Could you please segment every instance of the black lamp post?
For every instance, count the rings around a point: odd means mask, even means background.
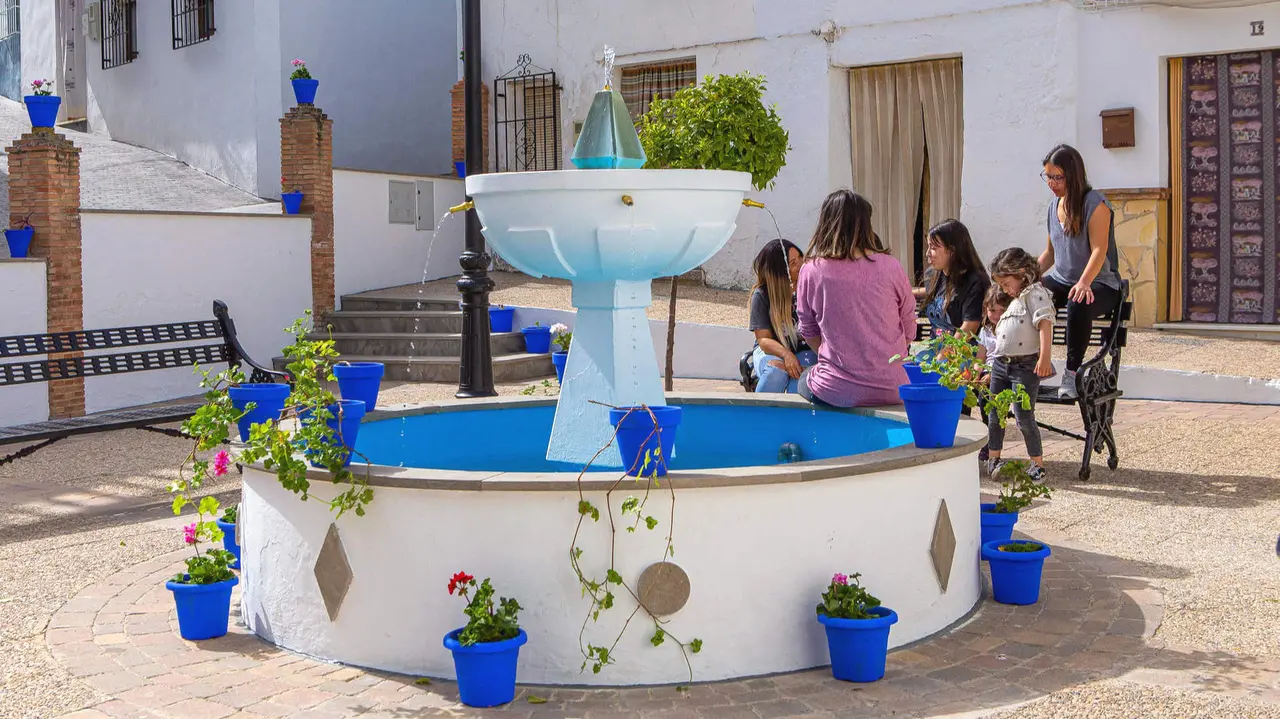
[[[494,387],[488,311],[490,290],[495,286],[487,271],[491,258],[487,252],[478,217],[474,209],[465,212],[466,227],[465,248],[460,258],[462,274],[456,285],[462,296],[463,323],[458,398],[487,397],[497,395]],[[465,0],[463,4],[464,50],[465,165],[467,175],[483,173],[483,124],[481,82],[481,31],[480,0]]]

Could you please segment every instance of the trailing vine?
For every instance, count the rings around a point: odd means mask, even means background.
[[[669,640],[678,646],[692,682],[693,669],[689,654],[701,652],[702,640],[697,638],[684,642],[665,629],[669,621],[654,615],[641,604],[637,590],[615,569],[619,526],[627,533],[636,533],[642,525],[646,531],[655,531],[661,522],[645,511],[653,492],[666,490],[671,500],[661,562],[675,555],[673,540],[676,497],[673,484],[669,479],[663,488],[657,468],[664,460],[660,446],[635,459],[640,465],[637,477],[631,478],[626,470],[613,482],[605,493],[604,513],[609,523],[608,565],[603,578],[589,576],[581,561],[585,553],[578,543],[587,521],[600,522],[601,509],[588,500],[582,486],[582,480],[596,460],[616,442],[617,427],[607,444],[597,452],[577,476],[578,502],[578,518],[569,552],[570,563],[583,594],[591,602],[579,632],[579,645],[583,656],[582,671],[590,665],[593,673],[600,673],[603,668],[615,662],[615,649],[633,621],[642,611],[654,629],[649,642],[656,648]],[[601,613],[615,608],[617,590],[625,591],[635,603],[616,636],[606,644],[593,644],[586,640],[587,626],[599,620]],[[613,496],[627,479],[644,483],[643,492],[638,496],[629,495],[618,504],[618,514],[615,518]],[[645,442],[662,432],[652,411],[644,405],[627,412],[644,411],[653,419],[654,429]]]

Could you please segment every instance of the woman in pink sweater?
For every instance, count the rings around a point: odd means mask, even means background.
[[[905,355],[916,332],[916,306],[910,283],[900,263],[883,248],[871,225],[872,209],[867,200],[849,190],[839,190],[826,197],[800,274],[797,289],[799,333],[818,354],[818,363],[805,371],[799,383],[799,393],[814,403],[845,407],[901,404],[897,387],[909,382],[901,363],[889,361],[894,355]]]

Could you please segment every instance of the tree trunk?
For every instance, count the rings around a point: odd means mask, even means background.
[[[667,332],[666,355],[665,392],[673,391],[675,334],[676,328],[676,306],[679,276],[673,276],[671,280],[669,304],[669,312]]]

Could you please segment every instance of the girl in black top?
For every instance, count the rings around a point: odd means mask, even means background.
[[[973,243],[968,229],[959,220],[949,219],[934,226],[928,233],[927,258],[932,272],[927,287],[915,289],[916,296],[924,301],[922,315],[929,318],[935,334],[960,330],[976,335],[983,319],[983,301],[991,282]]]

